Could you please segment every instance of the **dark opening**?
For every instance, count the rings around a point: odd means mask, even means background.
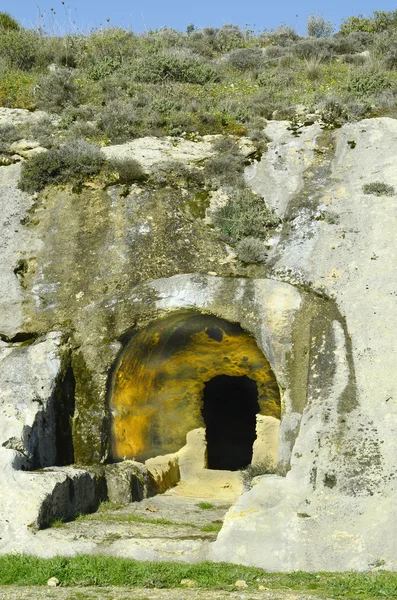
[[[252,447],[256,437],[256,415],[259,411],[257,383],[246,376],[234,377],[225,375],[221,375],[213,378],[205,384],[203,400],[203,407],[202,412],[206,428],[208,469],[231,470],[236,470],[247,467],[252,461]]]
[[[72,421],[75,409],[75,391],[76,383],[72,367],[70,365],[66,370],[63,381],[59,387],[56,400],[56,406],[57,410],[56,417],[56,449],[57,453],[56,460],[56,465],[61,466],[73,464],[74,460],[74,453],[72,431]]]

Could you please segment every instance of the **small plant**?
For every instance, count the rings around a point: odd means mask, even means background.
[[[53,528],[60,528],[65,526],[65,518],[61,517],[62,518],[58,518],[51,522],[50,527]]]
[[[243,262],[248,264],[253,263],[261,263],[265,261],[267,256],[266,250],[264,245],[263,240],[253,237],[245,237],[237,244],[236,249],[238,258]]]
[[[267,239],[270,230],[278,225],[280,220],[270,208],[266,204],[263,198],[248,189],[236,190],[233,196],[226,205],[218,209],[214,216],[214,221],[224,234],[237,241],[244,239],[242,238],[253,237],[263,240]]]
[[[252,479],[257,476],[271,474],[278,474],[278,467],[269,459],[267,460],[263,460],[260,462],[248,465],[246,468],[241,470],[241,472],[244,488],[249,489],[252,487]]]
[[[203,502],[198,503],[198,505],[197,506],[204,510],[208,510],[214,508],[214,505],[208,502],[203,501]]]
[[[315,81],[320,79],[322,71],[321,68],[322,61],[320,57],[316,58],[304,59],[305,69],[306,74],[307,78],[311,81]]]
[[[363,185],[362,189],[364,194],[369,195],[374,195],[379,197],[382,196],[395,196],[395,191],[394,187],[379,181],[375,181],[368,184]]]
[[[66,143],[59,148],[53,148],[44,153],[39,154],[32,157],[23,163],[19,185],[21,190],[31,193],[42,190],[48,184],[72,183],[76,185],[81,185],[86,179],[99,174],[104,164],[105,160],[98,147],[81,139],[77,139]]]
[[[146,180],[147,177],[138,161],[131,159],[126,160],[118,159],[114,159],[108,162],[108,169],[112,172],[117,172],[117,183],[124,184],[140,183]]]
[[[342,103],[337,99],[339,98],[330,97],[326,98],[321,107],[320,112],[320,118],[323,128],[327,129],[331,129],[339,127],[343,124],[347,117],[346,111]]]

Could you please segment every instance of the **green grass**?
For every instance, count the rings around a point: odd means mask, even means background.
[[[95,513],[84,515],[80,515],[73,520],[84,521],[119,522],[128,523],[141,523],[157,525],[174,526],[194,528],[204,532],[219,532],[222,526],[222,521],[216,521],[202,526],[191,522],[178,522],[163,518],[150,518],[132,514],[113,514],[108,511],[113,509],[109,507]],[[51,524],[51,527],[59,528],[66,525],[66,520],[58,519]]]
[[[198,503],[197,506],[204,510],[206,510],[214,508],[214,505],[208,502],[203,502],[205,501]]]
[[[0,558],[0,585],[15,585],[28,586],[45,585],[49,577],[57,577],[63,586],[105,586],[174,588],[179,587],[181,579],[195,579],[198,588],[213,589],[233,589],[234,582],[239,579],[245,580],[252,592],[262,585],[270,589],[310,592],[335,598],[356,598],[368,600],[372,598],[397,598],[397,573],[384,572],[354,573],[311,573],[297,572],[289,574],[268,573],[262,569],[222,563],[201,563],[193,565],[173,563],[159,563],[139,562],[119,558],[100,556],[57,557],[50,559],[42,559],[24,555],[5,555]]]

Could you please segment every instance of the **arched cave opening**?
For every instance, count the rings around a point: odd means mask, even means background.
[[[226,470],[232,471],[247,467],[252,461],[253,444],[256,438],[256,416],[260,409],[258,401],[258,390],[256,382],[246,376],[237,376],[219,375],[207,382],[204,388],[202,413],[206,429],[207,453],[207,465],[209,469]]]
[[[115,365],[109,388],[109,405],[111,416],[112,459],[116,461],[126,458],[144,462],[148,459],[177,452],[185,445],[188,432],[200,428],[206,427],[208,468],[215,470],[237,470],[250,464],[261,434],[256,438],[260,418],[264,427],[273,419],[279,421],[281,414],[280,394],[276,378],[268,361],[252,336],[239,325],[211,315],[187,312],[173,314],[148,324],[128,340]]]

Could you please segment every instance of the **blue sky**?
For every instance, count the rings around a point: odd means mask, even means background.
[[[106,19],[110,19],[110,25],[128,27],[136,31],[142,31],[166,26],[184,30],[188,24],[193,23],[196,27],[215,26],[232,23],[243,27],[248,24],[254,30],[272,29],[283,23],[293,27],[301,34],[305,34],[305,24],[309,13],[320,14],[338,26],[343,18],[361,13],[369,14],[374,10],[397,10],[397,1],[341,0],[320,4],[318,0],[300,0],[300,2],[290,0],[266,2],[266,0],[192,0],[68,0],[62,5],[61,0],[0,0],[0,10],[10,13],[26,27],[37,25],[39,13],[44,14],[45,22],[48,28],[58,32],[63,32],[71,28],[70,22],[74,22],[79,30],[87,31],[92,28],[106,25]],[[51,8],[55,10],[55,15],[51,12]]]

